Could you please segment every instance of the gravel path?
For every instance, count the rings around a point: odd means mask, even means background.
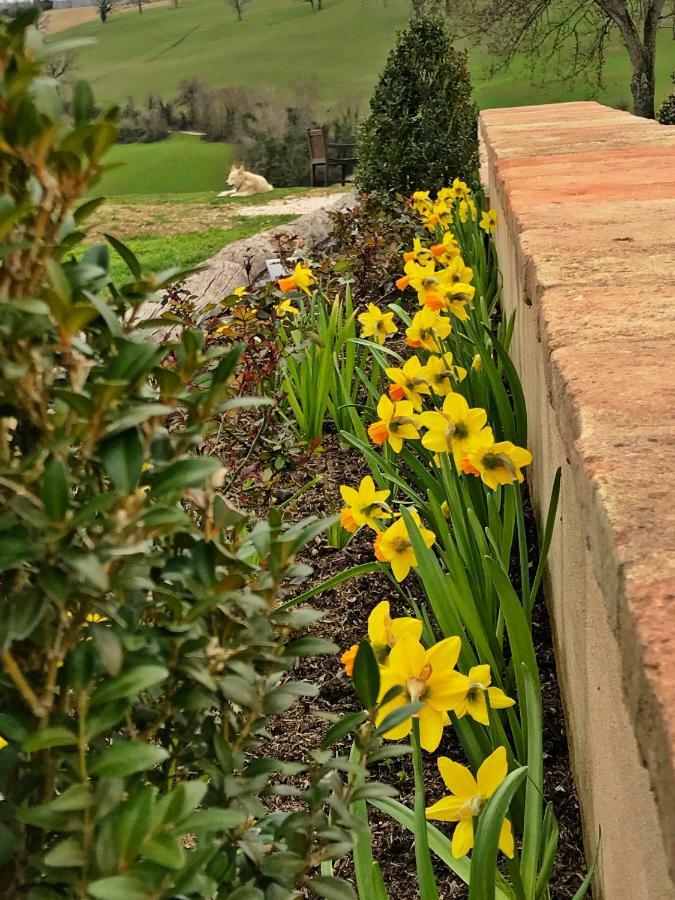
[[[293,196],[270,201],[269,203],[246,206],[238,206],[236,210],[237,215],[246,216],[276,215],[283,214],[302,214],[315,212],[329,206],[335,205],[339,199],[345,197],[348,192],[333,192],[323,195]]]

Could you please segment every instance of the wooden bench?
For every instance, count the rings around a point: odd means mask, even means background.
[[[311,175],[311,183],[313,187],[317,185],[316,171],[318,167],[323,166],[323,186],[329,186],[329,171],[330,167],[339,168],[341,172],[341,184],[345,186],[347,173],[357,162],[354,143],[329,143],[326,126],[308,129]]]

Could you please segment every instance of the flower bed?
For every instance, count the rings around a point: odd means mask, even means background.
[[[3,59],[4,223],[7,239],[1,289],[0,539],[3,600],[0,696],[0,886],[9,897],[175,898],[186,897],[275,900],[299,895],[345,898],[383,898],[405,891],[381,840],[414,840],[416,880],[423,900],[465,884],[469,898],[525,898],[586,895],[591,876],[555,867],[560,830],[545,775],[544,704],[534,633],[541,627],[540,586],[555,516],[557,478],[537,555],[522,482],[531,460],[522,390],[508,353],[515,320],[500,313],[494,213],[459,179],[433,197],[419,191],[409,204],[364,197],[359,209],[337,222],[331,252],[322,261],[284,260],[289,274],[276,285],[241,285],[196,329],[194,299],[172,284],[181,273],[146,274],[130,249],[109,237],[130,272],[128,282],[112,284],[104,246],[72,257],[94,203],[78,203],[103,170],[103,154],[115,138],[114,113],[98,116],[88,85],[76,87],[72,122],[41,82],[41,44],[29,13],[0,28]],[[359,598],[357,615],[339,614],[355,639],[337,647],[307,601],[330,592]],[[327,721],[298,747],[298,714],[324,705]],[[327,518],[301,517],[324,465]],[[138,313],[159,289],[167,291],[162,319],[138,324]],[[345,672],[332,678],[333,699],[312,700],[340,657]],[[167,324],[180,335],[170,343],[148,341],[146,330]],[[329,558],[319,581],[308,562]],[[376,596],[353,594],[359,577]]]

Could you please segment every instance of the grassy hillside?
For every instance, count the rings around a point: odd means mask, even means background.
[[[185,134],[174,134],[169,140],[148,144],[124,144],[113,147],[107,157],[107,161],[117,166],[106,174],[95,192],[111,196],[126,194],[160,194],[224,190],[231,160],[231,148],[229,144],[204,142],[197,136]]]
[[[93,82],[98,99],[115,102],[153,92],[169,97],[183,78],[196,75],[215,85],[291,88],[300,84],[307,87],[321,112],[339,102],[348,102],[365,112],[369,95],[398,29],[405,24],[410,0],[327,0],[321,13],[313,13],[309,5],[291,0],[253,0],[240,24],[225,0],[182,0],[181,6],[146,7],[142,17],[134,14],[115,15],[104,25],[95,21],[61,33],[58,37],[94,37],[97,43],[80,49],[80,74]],[[509,70],[489,78],[481,48],[472,48],[471,61],[477,100],[482,107],[514,105],[594,97],[613,106],[630,102],[628,59],[622,47],[610,47],[604,92],[582,83],[573,88],[561,83],[541,84],[540,73],[535,73],[534,85],[525,61],[514,64]],[[659,99],[668,91],[673,60],[673,46],[669,27],[660,29],[657,85]]]

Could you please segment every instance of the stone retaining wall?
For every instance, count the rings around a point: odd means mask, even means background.
[[[513,355],[523,381],[530,419],[530,448],[535,455],[529,481],[539,516],[545,513],[556,468],[563,468],[560,513],[551,550],[548,583],[559,677],[565,702],[574,773],[580,796],[588,857],[593,855],[601,828],[602,846],[595,893],[607,900],[673,900],[675,885],[675,127],[666,127],[590,102],[485,111],[480,115],[490,201],[500,217],[496,235],[507,311],[517,310]]]

